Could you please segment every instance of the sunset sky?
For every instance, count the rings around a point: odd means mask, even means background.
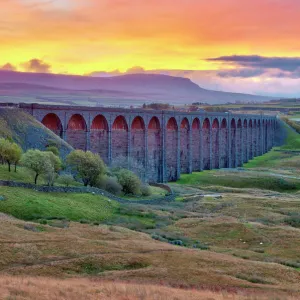
[[[0,0],[0,68],[10,70],[103,76],[116,75],[126,72],[153,72],[187,77],[205,88],[219,90],[269,95],[300,96],[300,1],[294,0],[144,0]]]

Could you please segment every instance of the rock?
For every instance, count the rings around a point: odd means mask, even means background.
[[[26,230],[36,232],[38,232],[38,230],[34,225],[30,224],[25,224],[23,228]]]
[[[6,200],[5,197],[0,195],[0,201],[5,201]]]

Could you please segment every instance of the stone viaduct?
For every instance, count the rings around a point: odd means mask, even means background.
[[[89,150],[99,154],[107,165],[111,165],[114,160],[121,156],[129,160],[133,159],[143,166],[145,173],[145,180],[149,182],[164,182],[178,179],[181,173],[189,173],[208,169],[229,168],[238,167],[249,160],[270,150],[274,144],[277,125],[277,118],[273,116],[224,113],[195,112],[190,113],[171,111],[159,111],[134,109],[57,106],[37,104],[19,104],[20,108],[28,112],[76,149]]]

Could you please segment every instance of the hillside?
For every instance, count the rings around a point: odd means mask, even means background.
[[[189,104],[195,102],[203,102],[215,104],[239,101],[266,101],[271,98],[260,96],[207,90],[200,87],[189,79],[180,77],[156,74],[129,74],[111,77],[99,77],[51,74],[25,73],[5,71],[0,71],[0,101],[5,102],[50,102],[64,104],[68,104],[95,105],[101,103],[101,105],[117,105],[126,106],[128,105],[126,100],[130,100],[130,105],[141,105],[146,102],[168,102],[175,105]]]
[[[23,149],[25,151],[32,148],[43,149],[50,144],[55,144],[59,149],[62,156],[65,157],[72,149],[72,147],[61,139],[55,134],[44,126],[39,122],[32,116],[28,114],[23,111],[16,109],[4,108],[0,108],[0,137],[8,138],[13,140],[20,145]]]

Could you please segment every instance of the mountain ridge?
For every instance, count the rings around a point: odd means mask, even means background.
[[[32,96],[39,90],[47,89],[54,93],[70,93],[85,97],[87,92],[90,96],[99,97],[98,101],[103,99],[108,101],[111,100],[118,100],[122,106],[122,100],[132,100],[136,106],[145,102],[171,102],[175,105],[190,104],[194,102],[203,102],[211,104],[219,104],[229,102],[241,101],[246,102],[255,102],[266,101],[275,98],[248,94],[208,90],[201,87],[188,78],[171,76],[160,74],[126,74],[109,77],[96,77],[76,75],[57,74],[47,73],[27,73],[8,71],[0,71],[0,96],[9,96],[9,86],[10,84],[12,94],[17,92],[21,95],[30,91]],[[90,100],[86,105],[91,105]]]

